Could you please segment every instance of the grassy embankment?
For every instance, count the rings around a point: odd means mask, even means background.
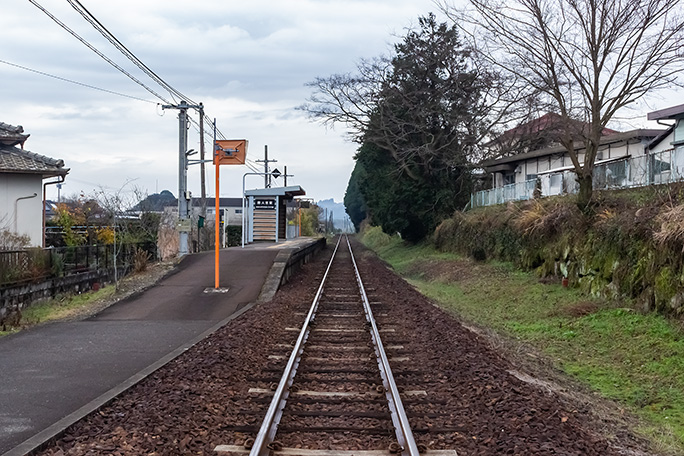
[[[67,319],[74,315],[80,314],[84,309],[88,309],[95,302],[109,298],[114,295],[116,288],[114,285],[104,287],[97,291],[90,291],[77,295],[61,297],[44,301],[44,302],[29,306],[22,311],[20,319],[15,326],[0,328],[0,337],[11,334],[23,329],[47,322],[58,320]]]
[[[376,228],[371,228],[364,234],[363,241],[424,294],[465,320],[490,328],[496,332],[532,345],[550,357],[558,367],[606,397],[615,400],[640,418],[639,432],[653,442],[655,450],[684,455],[684,331],[679,323],[653,313],[644,314],[634,310],[627,303],[593,298],[575,288],[563,288],[560,283],[542,283],[534,273],[521,272],[508,263],[479,263],[459,257],[455,254],[439,252],[429,245],[408,246],[398,239],[389,237]]]

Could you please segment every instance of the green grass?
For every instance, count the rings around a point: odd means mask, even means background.
[[[60,297],[32,305],[22,311],[20,327],[28,327],[51,321],[67,318],[73,315],[97,300],[106,298],[112,296],[116,290],[114,286],[106,286],[97,291],[90,291],[77,295],[64,297]],[[11,328],[6,331],[0,331],[0,337],[17,332],[21,328]]]
[[[628,304],[595,300],[573,288],[564,288],[559,284],[542,284],[535,275],[514,270],[510,265],[477,263],[468,266],[476,272],[461,280],[453,281],[437,279],[426,280],[420,270],[420,265],[430,261],[460,261],[456,255],[438,252],[428,245],[408,246],[395,237],[374,248],[379,255],[423,293],[466,320],[491,328],[495,331],[531,344],[546,354],[563,370],[602,395],[616,401],[639,417],[642,424],[639,431],[652,440],[657,448],[684,455],[684,332],[676,323],[656,314],[643,314],[628,308]]]

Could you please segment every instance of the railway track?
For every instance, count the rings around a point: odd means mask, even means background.
[[[311,306],[306,312],[299,312],[303,318],[302,327],[285,327],[285,333],[298,335],[295,343],[279,343],[269,358],[271,362],[261,377],[252,379],[259,385],[249,389],[255,403],[268,404],[263,421],[255,437],[246,439],[241,445],[220,445],[215,450],[220,453],[248,453],[252,456],[266,456],[270,454],[301,455],[387,454],[392,453],[413,456],[428,452],[428,447],[416,443],[403,402],[406,398],[415,405],[423,403],[427,392],[421,389],[408,390],[398,388],[389,361],[404,375],[421,374],[410,370],[411,359],[404,354],[406,348],[390,322],[387,306],[380,301],[371,301],[364,286],[348,238],[340,237]],[[455,455],[456,451],[442,450],[430,454]],[[382,338],[391,335],[392,343],[385,345]],[[376,316],[388,322],[380,327]]]
[[[390,456],[390,452],[409,454],[405,443],[400,443],[385,385],[369,326],[350,254],[344,239],[328,269],[326,257],[332,250],[305,267],[271,300],[237,318],[93,413],[63,431],[63,435],[37,452],[36,456],[92,455],[208,454],[244,456],[250,453],[278,456]],[[487,456],[492,454],[613,456],[630,453],[630,445],[617,447],[595,431],[606,424],[590,416],[590,408],[580,402],[570,405],[534,379],[528,379],[481,340],[395,275],[371,254],[357,258],[369,304],[420,456]],[[287,380],[273,413],[268,414],[315,297],[319,298],[311,323],[305,325],[305,343],[292,365],[297,374]],[[277,429],[268,424],[258,447],[257,442],[266,415],[276,417]],[[621,442],[632,438],[617,427]],[[325,285],[318,287],[327,269]]]

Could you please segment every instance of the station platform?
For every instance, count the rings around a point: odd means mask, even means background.
[[[168,276],[146,291],[118,302],[93,317],[80,321],[51,323],[26,330],[0,339],[0,453],[8,456],[23,455],[154,371],[243,312],[251,308],[270,283],[273,294],[274,270],[276,276],[281,273],[283,258],[310,248],[318,242],[312,238],[299,238],[278,243],[257,243],[220,250],[220,292],[207,292],[214,284],[214,251],[187,255]]]

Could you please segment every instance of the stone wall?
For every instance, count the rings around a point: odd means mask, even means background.
[[[101,269],[94,271],[89,271],[51,279],[35,283],[26,283],[0,289],[0,326],[4,324],[11,324],[20,315],[22,310],[34,303],[44,300],[53,298],[60,294],[77,294],[98,287],[110,282],[112,275],[107,269]]]

